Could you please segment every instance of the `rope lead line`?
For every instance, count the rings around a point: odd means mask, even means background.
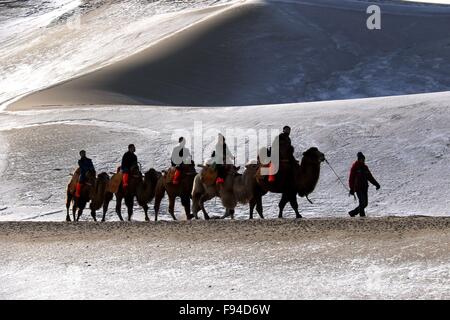
[[[336,172],[326,158],[325,161],[328,165],[337,178],[338,180],[347,192],[350,192],[349,188],[344,184],[342,180]],[[356,196],[354,195],[353,195],[355,200],[356,200]]]

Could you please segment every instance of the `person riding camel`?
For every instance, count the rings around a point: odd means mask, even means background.
[[[376,181],[365,162],[365,155],[361,152],[357,152],[357,161],[353,163],[350,173],[349,180],[350,195],[354,195],[356,192],[359,202],[359,206],[349,212],[349,214],[352,218],[358,214],[362,217],[366,216],[365,215],[365,209],[368,204],[368,181],[376,187],[376,191],[380,189],[380,184]]]
[[[233,164],[235,158],[232,154],[227,145],[225,141],[225,137],[219,133],[218,136],[218,140],[216,144],[215,149],[211,156],[217,172],[216,184],[221,184],[224,182],[225,168],[226,164]]]
[[[125,191],[128,186],[129,180],[129,173],[132,168],[138,164],[137,156],[135,154],[136,149],[135,148],[134,144],[130,144],[128,147],[128,151],[123,155],[121,165],[122,178],[122,182],[123,190]]]
[[[290,135],[291,129],[288,125],[283,127],[283,132],[281,133],[275,138],[269,151],[270,152],[278,147],[279,153],[279,160],[293,164],[298,163],[294,156],[294,148],[291,143]],[[270,173],[268,179],[269,182],[275,182],[275,175],[274,170],[272,162],[269,167]]]
[[[81,189],[86,180],[86,176],[87,172],[91,171],[95,171],[95,169],[93,163],[91,159],[86,157],[86,150],[82,150],[78,153],[80,154],[80,158],[78,161],[80,175],[76,187],[75,197],[79,198],[81,195]]]
[[[175,167],[176,169],[172,182],[174,184],[179,184],[182,170],[183,170],[183,165],[186,164],[191,164],[192,160],[191,159],[191,155],[189,149],[185,147],[186,141],[184,137],[180,137],[178,141],[180,143],[172,150],[171,161],[172,167]]]

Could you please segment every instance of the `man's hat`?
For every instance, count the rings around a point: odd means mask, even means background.
[[[362,152],[358,152],[357,155],[358,160],[365,160],[365,157],[363,153]]]

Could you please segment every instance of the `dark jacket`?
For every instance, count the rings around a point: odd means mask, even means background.
[[[78,164],[80,169],[80,182],[82,182],[84,181],[86,177],[86,173],[91,170],[95,171],[95,169],[92,160],[86,157],[83,157],[78,160]]]
[[[121,165],[121,171],[127,173],[132,167],[137,165],[138,162],[137,157],[135,154],[129,151],[128,151],[123,155]]]
[[[281,133],[274,139],[271,150],[272,149],[273,150],[276,143],[278,143],[279,153],[280,160],[284,160],[295,161],[295,159],[293,153],[294,153],[294,149],[291,143],[291,140],[289,136],[285,133]]]
[[[351,192],[359,192],[368,190],[368,182],[369,182],[378,188],[381,186],[379,184],[372,175],[367,165],[357,160],[352,166],[350,173],[349,182],[349,187]]]

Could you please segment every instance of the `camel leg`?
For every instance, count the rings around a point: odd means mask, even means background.
[[[263,197],[257,197],[256,200],[256,208],[257,212],[262,220],[263,219],[264,219],[263,213],[262,198]]]
[[[73,221],[75,222],[77,221],[76,217],[77,207],[77,203],[78,201],[75,197],[74,200],[72,208]]]
[[[253,219],[253,215],[254,209],[256,205],[256,200],[253,198],[252,198],[249,203],[249,207],[250,211],[249,215],[249,219]]]
[[[150,221],[149,217],[148,216],[148,208],[149,210],[148,204],[144,203],[142,206],[144,210],[145,216],[145,221]]]
[[[173,219],[173,220],[177,220],[175,215],[174,214],[175,198],[174,196],[169,196],[169,212]]]
[[[195,218],[195,219],[199,219],[198,214],[198,213],[201,209],[200,201],[201,199],[201,195],[197,193],[195,193],[192,198],[192,213]]]
[[[185,210],[185,212],[187,220],[191,220],[194,216],[191,214],[190,205],[190,199],[189,195],[185,195],[181,197],[181,202]]]
[[[106,220],[106,215],[108,208],[109,203],[104,203],[103,206],[103,213],[102,220],[100,221],[105,222]]]
[[[111,193],[107,193],[105,196],[105,198],[103,204],[103,211],[102,222],[105,222],[106,213],[107,213],[110,201],[112,200],[113,195]]]
[[[231,212],[233,209],[226,208],[225,210],[225,214],[220,218],[223,219],[224,219],[233,215],[232,214]]]
[[[124,221],[123,218],[121,214],[122,198],[120,195],[119,197],[116,193],[116,212],[120,220],[120,221]]]
[[[162,180],[159,180],[157,186],[156,185],[155,196],[154,205],[155,217],[155,221],[157,221],[160,208],[160,205],[165,193],[165,189],[162,184],[162,183],[159,182]]]
[[[158,218],[158,214],[159,212],[161,199],[155,198],[154,208],[155,214],[155,220],[156,222]]]
[[[155,217],[155,221],[159,220],[158,219],[158,216],[160,208],[160,206],[162,199],[164,195],[164,193],[156,193],[155,196],[154,205]]]
[[[96,210],[91,209],[91,215],[94,221],[97,222],[96,215]]]
[[[285,206],[289,201],[289,196],[283,192],[282,197],[279,203],[279,214],[278,218],[282,218],[283,212]]]
[[[204,203],[208,200],[210,200],[210,198],[206,196],[202,196],[200,199],[200,207],[204,216],[205,220],[209,220],[210,218],[210,217],[207,212],[204,206]]]
[[[294,195],[291,195],[289,201],[291,206],[295,212],[296,216],[296,218],[302,218],[298,210],[298,204],[296,196],[296,194],[292,194]]]
[[[86,202],[84,199],[79,199],[77,207],[78,207],[78,215],[76,221],[80,221],[79,220],[82,214],[84,209],[85,209],[87,203]]]
[[[205,208],[204,207],[204,203],[202,203],[201,206],[202,212],[204,216],[205,220],[209,220],[210,218],[210,217],[207,212]]]
[[[66,222],[70,222],[71,221],[69,212],[70,210],[70,205],[72,201],[73,197],[71,193],[69,192],[67,192],[66,208],[67,212],[66,218]]]
[[[76,220],[76,221],[80,221],[79,220],[83,212],[83,209],[81,208],[79,208],[78,213]]]
[[[125,197],[125,204],[127,208],[128,212],[128,221],[131,221],[131,218],[133,214],[133,207],[134,197]]]
[[[76,216],[76,221],[78,222],[82,214],[82,210],[83,211],[80,207],[78,210],[77,218]]]

